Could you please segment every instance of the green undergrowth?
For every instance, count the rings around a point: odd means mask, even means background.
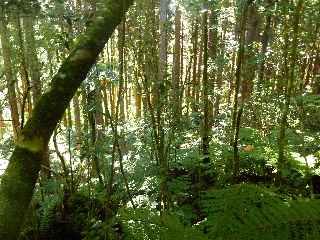
[[[263,239],[267,240],[288,239],[319,239],[320,233],[320,204],[319,200],[291,200],[283,196],[277,194],[272,190],[267,188],[259,187],[255,185],[242,184],[237,185],[221,190],[214,190],[203,193],[201,201],[201,206],[208,217],[198,225],[208,237],[215,240],[224,239],[232,240],[233,239]]]

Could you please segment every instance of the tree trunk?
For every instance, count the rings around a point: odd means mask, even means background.
[[[20,67],[19,66],[20,75],[22,83],[22,101],[20,110],[21,114],[21,123],[20,127],[22,128],[24,126],[25,118],[25,112],[26,108],[30,116],[32,109],[31,95],[30,92],[31,88],[29,79],[29,75],[27,67],[26,55],[24,43],[22,30],[20,20],[20,16],[18,13],[16,16],[15,27],[17,31],[17,37],[19,47]]]
[[[40,74],[39,61],[37,55],[36,45],[35,40],[33,22],[33,16],[28,15],[23,18],[23,24],[25,32],[26,54],[26,58],[28,62],[28,64],[32,88],[31,86],[33,105],[33,106],[36,104],[41,94],[41,87],[42,89],[40,78]]]
[[[0,108],[0,140],[4,139],[3,138],[3,135],[5,131],[5,124],[3,116],[3,110],[1,106]]]
[[[198,57],[197,59],[198,53],[198,20],[196,19],[194,23],[194,27],[192,39],[193,41],[193,55],[192,76],[192,112],[196,112],[196,101],[195,101],[198,89],[197,84],[197,67]]]
[[[81,144],[82,142],[82,138],[81,121],[81,115],[79,97],[78,93],[76,93],[73,98],[73,102],[74,118],[75,127],[76,139],[76,144],[77,146]]]
[[[239,101],[238,96],[240,91],[242,66],[243,65],[245,50],[245,37],[247,20],[248,8],[251,2],[247,1],[243,7],[242,10],[240,24],[240,32],[238,36],[239,40],[239,47],[237,55],[237,63],[235,77],[234,91],[234,95],[232,115],[232,127],[231,125],[232,133],[232,137],[231,144],[233,147],[234,154],[233,161],[233,175],[235,179],[239,174],[240,165],[240,161],[238,151],[239,151],[238,146],[238,141],[240,125],[240,119],[242,114],[243,108],[242,103],[238,112],[239,105]]]
[[[202,24],[203,32],[202,40],[203,46],[203,75],[202,80],[203,88],[202,92],[203,118],[203,122],[201,131],[202,139],[202,145],[203,163],[207,165],[210,161],[209,154],[210,131],[209,107],[209,103],[208,92],[209,88],[208,77],[208,12],[206,9],[203,15],[203,20]]]
[[[4,17],[3,16],[1,20],[0,18],[0,30],[2,49],[2,53],[4,61],[4,71],[6,79],[7,86],[8,92],[8,97],[10,108],[12,121],[13,133],[14,139],[17,140],[20,128],[19,114],[17,102],[16,92],[15,85],[17,80],[13,72],[12,65],[12,61],[11,51],[10,40],[8,36],[8,31],[7,24]]]
[[[287,157],[285,154],[285,149],[287,144],[286,142],[285,133],[287,126],[287,118],[289,113],[290,101],[294,85],[295,77],[295,69],[297,60],[298,48],[298,42],[299,26],[302,10],[303,12],[303,6],[304,0],[299,0],[296,7],[293,18],[293,37],[291,51],[290,72],[288,71],[286,88],[285,95],[285,102],[284,107],[282,111],[282,115],[280,125],[280,129],[278,141],[279,150],[278,161],[278,168],[281,175],[282,170],[287,167]]]
[[[174,52],[173,59],[172,80],[172,95],[173,111],[173,115],[175,124],[176,126],[179,122],[181,115],[181,101],[180,97],[181,93],[180,94],[181,69],[180,70],[181,64],[181,11],[178,5],[176,8],[175,19],[175,37]]]
[[[118,98],[120,111],[119,115],[119,119],[120,121],[124,121],[125,117],[125,113],[124,96],[124,59],[125,31],[126,22],[124,18],[122,22],[119,26],[118,29],[118,41],[119,61],[119,87]]]
[[[165,91],[164,93],[167,70],[167,40],[168,36],[166,27],[169,9],[169,0],[160,0],[160,16],[159,21],[160,31],[159,54],[158,77],[154,86],[155,88],[155,105],[156,115],[157,137],[157,152],[160,165],[160,174],[161,178],[160,189],[160,215],[169,208],[168,188],[167,184],[168,162],[165,152],[165,142],[163,124],[162,112],[165,99]]]
[[[51,89],[41,97],[33,110],[32,116],[27,122],[21,133],[4,175],[2,176],[0,188],[0,239],[13,240],[17,239],[22,224],[31,199],[40,168],[44,146],[47,145],[50,138],[57,124],[61,119],[73,96],[86,76],[92,66],[96,61],[106,42],[110,37],[116,27],[120,23],[125,12],[134,0],[115,1],[107,0],[105,7],[101,9],[101,16],[97,18],[87,30],[84,36],[80,39],[78,44],[63,63],[57,74],[53,78],[51,84]]]

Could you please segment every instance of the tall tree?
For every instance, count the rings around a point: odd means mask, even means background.
[[[41,94],[41,90],[42,86],[40,78],[40,69],[39,62],[37,54],[36,39],[35,41],[34,16],[32,15],[25,15],[23,18],[23,25],[25,34],[26,52],[26,57],[29,71],[29,75],[31,80],[31,87],[33,104],[34,106],[37,102]]]
[[[244,101],[240,102],[240,108],[239,105],[239,97],[240,89],[242,81],[242,70],[244,62],[245,50],[246,29],[248,14],[248,9],[253,0],[245,0],[240,7],[240,21],[239,32],[238,36],[239,46],[237,56],[237,63],[235,75],[234,94],[232,114],[232,137],[231,144],[234,150],[233,165],[233,176],[236,177],[239,175],[240,164],[238,144],[240,125],[241,118],[244,105]]]
[[[290,70],[286,71],[287,75],[286,74],[285,99],[284,106],[282,110],[282,114],[280,124],[280,130],[278,140],[279,151],[278,160],[278,166],[280,174],[282,173],[283,169],[287,167],[288,159],[285,153],[287,143],[286,142],[286,136],[285,134],[287,126],[287,120],[289,112],[289,108],[291,103],[291,99],[294,87],[295,78],[296,76],[295,71],[297,59],[298,51],[299,30],[299,26],[301,15],[303,10],[303,6],[304,0],[299,0],[295,8],[293,19],[292,43],[291,48],[290,63],[289,61]],[[285,48],[284,51],[287,51],[284,53],[286,56],[290,49]],[[286,28],[285,31],[289,31]]]
[[[206,5],[204,5],[204,10],[202,22],[203,34],[202,38],[203,47],[202,45],[203,51],[203,69],[202,84],[203,86],[202,91],[202,95],[203,101],[202,99],[203,111],[203,120],[201,132],[202,140],[202,145],[203,163],[205,163],[206,164],[210,162],[209,153],[210,131],[209,99],[208,96],[209,92],[208,71],[208,10]]]
[[[0,20],[0,33],[2,48],[2,53],[4,61],[4,71],[6,79],[7,86],[8,92],[8,98],[10,107],[12,122],[13,131],[14,139],[17,140],[20,128],[19,114],[17,101],[16,90],[16,82],[17,80],[12,68],[12,55],[10,43],[10,39],[8,36],[8,30],[7,23],[3,9],[0,9],[1,12],[2,10],[2,16]]]
[[[175,15],[175,37],[173,61],[172,78],[172,99],[171,97],[173,104],[173,114],[174,120],[178,125],[181,114],[182,109],[181,108],[181,95],[180,91],[181,91],[180,87],[181,83],[181,46],[182,48],[181,39],[181,11],[179,7],[179,5],[177,5]]]
[[[0,239],[4,239],[13,240],[17,239],[29,204],[32,196],[34,187],[37,180],[41,165],[44,146],[47,145],[52,134],[76,91],[92,66],[96,61],[106,42],[110,37],[116,27],[120,22],[126,11],[133,2],[133,0],[114,1],[106,0],[96,20],[92,23],[69,56],[63,63],[58,72],[52,80],[50,90],[41,96],[33,111],[32,116],[27,122],[20,135],[13,153],[10,159],[9,164],[1,180],[0,191]]]
[[[192,37],[193,46],[192,61],[193,59],[192,70],[192,111],[195,112],[197,111],[197,103],[196,101],[198,92],[197,71],[199,71],[199,69],[197,69],[198,57],[198,36],[199,28],[198,19],[197,17],[194,21]]]
[[[159,49],[159,54],[158,77],[156,80],[155,89],[156,96],[155,97],[155,106],[156,118],[157,136],[158,138],[157,143],[157,147],[158,157],[160,165],[160,175],[161,179],[160,188],[160,209],[161,213],[162,213],[169,208],[169,201],[167,180],[168,168],[168,161],[165,149],[164,123],[162,114],[164,105],[166,100],[165,94],[165,83],[167,75],[167,54],[168,28],[167,30],[168,18],[169,6],[170,0],[160,0],[159,26],[160,30]]]
[[[119,108],[120,106],[119,112],[120,110],[119,116],[120,120],[124,120],[125,116],[124,94],[125,93],[124,84],[124,63],[125,51],[124,53],[125,47],[125,31],[126,23],[125,19],[124,19],[118,28],[118,41],[119,61],[119,90],[118,94]]]

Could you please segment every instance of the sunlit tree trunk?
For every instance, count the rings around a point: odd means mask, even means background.
[[[77,92],[73,98],[73,103],[74,117],[74,121],[76,137],[76,143],[77,145],[81,144],[82,135],[81,124],[81,118],[80,111],[81,113],[80,107],[79,96]]]
[[[13,133],[14,139],[17,140],[20,128],[19,114],[17,101],[15,85],[17,80],[12,68],[12,55],[11,51],[10,40],[8,36],[8,30],[6,21],[4,15],[0,20],[0,30],[3,60],[4,60],[4,70],[6,81],[8,92],[8,99],[10,107],[12,121]]]
[[[158,156],[160,165],[160,175],[161,179],[160,186],[160,210],[161,214],[169,208],[169,201],[167,181],[168,167],[168,160],[165,151],[165,141],[163,125],[163,119],[162,114],[165,98],[165,93],[164,91],[167,72],[167,44],[168,38],[167,27],[166,27],[168,19],[169,5],[170,0],[160,0],[159,26],[160,26],[159,52],[158,77],[155,84],[156,91],[155,89],[155,108],[156,116],[157,134],[158,138],[157,143]]]
[[[192,56],[193,60],[192,71],[192,111],[195,112],[197,111],[197,106],[196,98],[198,90],[197,76],[197,72],[198,54],[198,20],[196,19],[194,23],[193,36],[192,35],[193,47],[193,51]]]
[[[95,172],[95,176],[97,176],[99,181],[99,183],[102,187],[104,184],[104,180],[103,180],[101,167],[100,160],[99,148],[101,144],[101,120],[99,116],[102,115],[98,113],[100,107],[97,106],[97,101],[99,101],[97,92],[97,88],[96,90],[94,90],[88,94],[88,105],[89,105],[91,109],[88,113],[88,117],[90,126],[91,136],[91,144],[93,149],[92,153],[92,157],[93,165]]]
[[[1,106],[0,108],[0,140],[4,139],[3,138],[3,135],[5,131],[5,124],[3,116],[3,110]]]
[[[287,168],[288,158],[286,155],[286,148],[287,144],[286,139],[286,134],[285,134],[287,126],[288,125],[287,120],[289,112],[289,108],[291,103],[291,98],[294,87],[295,77],[296,77],[295,70],[297,60],[298,52],[299,29],[299,25],[301,16],[303,10],[303,6],[304,0],[299,0],[295,8],[293,19],[293,32],[291,49],[290,62],[290,69],[287,73],[286,79],[287,81],[285,89],[285,101],[284,106],[282,110],[282,114],[280,124],[280,129],[278,141],[279,150],[278,163],[278,167],[281,175],[283,169]]]
[[[215,67],[217,64],[217,57],[218,35],[218,18],[217,13],[216,6],[213,6],[210,13],[209,18],[209,27],[210,25],[208,32],[208,57],[214,65]],[[213,96],[212,97],[209,101],[209,107],[208,105],[209,111],[210,125],[212,125],[214,116],[216,116],[219,110],[219,105],[221,93],[220,92],[220,86],[218,89],[215,104],[215,111],[214,109],[213,102],[213,98],[215,87],[215,82],[219,82],[219,83],[223,80],[217,75],[221,74],[222,76],[222,69],[218,69],[221,71],[216,72],[215,70],[214,72],[214,67],[211,67],[211,69],[208,73],[209,83],[208,81],[208,85],[209,95]],[[213,112],[214,110],[216,113],[215,115]],[[221,49],[222,53],[223,49]]]
[[[126,23],[125,19],[124,19],[118,28],[118,42],[119,62],[119,89],[118,93],[119,109],[119,119],[120,121],[124,121],[125,117],[125,111],[124,96],[125,92],[124,85],[124,57],[125,51],[124,53],[125,47],[125,31]]]
[[[136,109],[135,110],[136,112],[136,116],[138,119],[141,118],[142,101],[142,91],[141,86],[138,81],[138,79],[136,79],[135,90],[134,88],[135,92],[135,105]]]
[[[269,44],[271,32],[271,15],[269,14],[266,19],[266,22],[264,31],[262,37],[261,44],[262,42],[261,54],[260,54],[262,59],[259,67],[258,78],[258,87],[262,86],[262,85],[264,81],[265,66],[266,58],[267,48]]]
[[[181,88],[181,63],[181,45],[182,47],[181,40],[181,11],[177,5],[175,15],[175,39],[173,60],[172,79],[172,91],[171,95],[172,95],[173,110],[173,114],[175,125],[178,124],[181,116],[181,92],[180,94]]]
[[[31,94],[31,87],[29,77],[26,55],[23,36],[23,32],[21,26],[20,19],[21,21],[20,14],[16,15],[15,23],[15,27],[17,31],[17,37],[19,48],[20,65],[19,70],[22,83],[22,92],[21,111],[20,109],[21,115],[21,126],[22,128],[25,122],[25,115],[26,109],[28,113],[30,116],[32,109]]]
[[[203,70],[202,83],[203,87],[202,90],[203,120],[201,132],[202,140],[202,145],[203,163],[207,165],[210,161],[209,153],[210,131],[209,99],[208,96],[209,91],[208,72],[208,11],[209,10],[205,9],[202,18],[203,18],[202,23],[203,32],[202,41],[203,47],[202,45],[203,51]]]
[[[247,20],[248,8],[251,3],[251,0],[245,2],[241,10],[240,23],[238,38],[239,43],[239,47],[237,55],[237,63],[235,77],[234,90],[234,94],[232,114],[232,126],[231,124],[232,134],[231,144],[233,147],[233,177],[235,178],[239,175],[240,165],[238,142],[240,126],[240,122],[243,109],[244,105],[240,103],[240,109],[239,106],[239,96],[241,84],[242,68],[244,63],[245,49],[245,37]]]
[[[36,44],[35,37],[35,31],[33,26],[34,24],[34,16],[30,15],[23,17],[23,25],[25,32],[26,53],[26,57],[28,62],[29,73],[31,81],[30,82],[32,86],[31,88],[32,94],[33,105],[35,105],[39,98],[41,94],[41,90],[42,86],[40,78],[40,73],[39,60],[38,60]]]

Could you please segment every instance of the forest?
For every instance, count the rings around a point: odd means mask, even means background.
[[[0,0],[0,240],[243,240],[320,240],[320,0]]]

